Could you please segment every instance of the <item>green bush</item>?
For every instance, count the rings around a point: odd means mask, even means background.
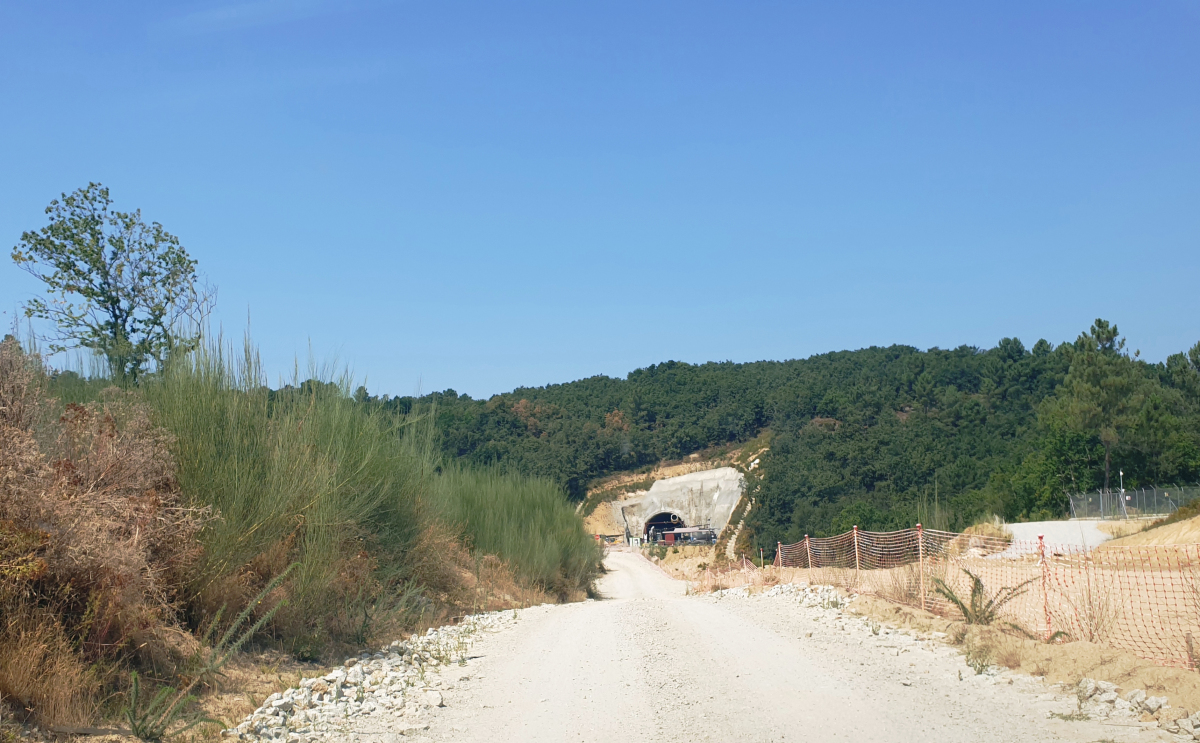
[[[158,423],[173,434],[178,479],[185,495],[198,507],[209,507],[214,518],[201,531],[204,553],[192,587],[198,608],[207,614],[220,605],[239,606],[289,563],[298,563],[284,589],[290,604],[276,620],[276,629],[295,641],[347,635],[368,604],[387,599],[387,593],[402,590],[408,553],[418,537],[423,522],[419,505],[437,463],[426,441],[405,418],[355,407],[347,392],[348,385],[304,383],[275,391],[267,389],[255,350],[248,345],[239,354],[211,345],[171,365],[163,374],[144,383],[140,389]]]
[[[448,464],[438,479],[434,500],[440,517],[457,528],[464,539],[479,553],[498,555],[519,576],[566,599],[581,591],[590,591],[603,549],[585,532],[582,522],[569,503],[562,488],[547,478],[529,477],[504,472],[494,467],[471,468]]]
[[[402,412],[354,402],[351,379],[313,370],[309,380],[270,390],[253,345],[234,350],[218,341],[170,364],[163,372],[142,380],[137,389],[155,423],[171,433],[176,476],[188,505],[201,511],[203,552],[195,563],[186,604],[191,626],[203,626],[219,607],[240,608],[288,565],[296,564],[279,592],[288,602],[272,620],[271,635],[306,656],[332,639],[361,644],[378,621],[416,605],[428,607],[429,597],[452,598],[457,556],[448,553],[447,531],[478,554],[497,556],[521,582],[570,599],[590,590],[602,555],[559,487],[547,479],[445,462],[437,444],[433,409]],[[107,383],[95,376],[68,372],[55,375],[51,388],[62,403],[94,400]]]

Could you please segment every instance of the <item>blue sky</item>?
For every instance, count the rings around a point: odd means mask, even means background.
[[[709,3],[705,2],[507,3],[258,0],[246,2],[0,4],[0,235],[11,248],[23,230],[42,226],[48,201],[93,179],[110,187],[119,208],[137,208],[178,235],[220,292],[219,322],[237,336],[249,321],[271,371],[279,375],[310,353],[350,365],[374,392],[399,394],[450,388],[476,396],[600,374],[617,375],[659,361],[784,359],[868,345],[991,346],[1002,336],[1069,341],[1100,315],[1115,322],[1144,357],[1157,361],[1200,340],[1200,3]],[[0,269],[0,321],[39,288],[6,260]]]

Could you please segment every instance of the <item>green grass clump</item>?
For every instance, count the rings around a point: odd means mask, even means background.
[[[218,345],[200,349],[141,386],[156,422],[174,435],[177,476],[183,491],[196,506],[211,508],[214,516],[201,533],[204,551],[193,587],[199,608],[207,613],[221,605],[240,606],[288,564],[298,563],[285,587],[289,605],[276,619],[275,628],[295,642],[318,643],[352,633],[357,618],[403,581],[407,553],[421,529],[420,501],[436,462],[420,437],[404,435],[405,419],[361,409],[349,397],[347,384],[300,384],[275,391],[268,389],[255,351],[249,344],[238,354]]]
[[[589,590],[598,570],[600,550],[587,534],[560,487],[548,480],[445,462],[436,445],[433,409],[403,414],[354,402],[352,379],[311,370],[309,380],[270,390],[253,345],[235,349],[217,341],[173,362],[161,372],[142,380],[135,391],[156,424],[171,433],[176,478],[188,504],[202,513],[201,552],[192,569],[185,608],[191,627],[204,626],[222,605],[238,610],[286,567],[295,564],[277,593],[287,600],[267,629],[273,637],[303,656],[321,654],[332,640],[361,645],[381,622],[396,626],[395,615],[415,606],[429,608],[429,598],[452,600],[454,577],[452,546],[438,536],[451,533],[478,555],[496,555],[521,582],[570,598]],[[64,403],[94,400],[106,385],[103,379],[67,372],[52,380],[53,393]]]
[[[441,518],[455,526],[477,552],[498,555],[520,576],[565,599],[580,591],[589,590],[597,574],[602,548],[585,532],[582,522],[568,502],[561,487],[547,479],[506,473],[495,467],[471,468],[449,465],[440,474],[434,500]]]
[[[933,578],[935,591],[955,605],[961,613],[966,624],[989,625],[996,621],[1003,606],[1023,594],[1027,586],[1037,579],[1032,578],[1012,587],[1003,587],[989,597],[982,580],[975,574],[965,569],[961,569],[971,580],[971,590],[969,599],[965,601],[961,598],[940,578]]]

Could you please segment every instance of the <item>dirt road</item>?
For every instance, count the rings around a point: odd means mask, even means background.
[[[1158,731],[1050,718],[1049,713],[1074,711],[1075,700],[1024,677],[976,675],[953,648],[882,628],[878,634],[861,618],[832,607],[804,606],[793,597],[757,598],[685,596],[685,587],[636,554],[613,552],[606,561],[609,571],[601,583],[604,600],[523,611],[515,628],[481,639],[468,665],[446,670],[445,708],[436,710],[424,738],[439,741],[656,741],[660,740],[819,741],[1144,741],[1166,739]]]

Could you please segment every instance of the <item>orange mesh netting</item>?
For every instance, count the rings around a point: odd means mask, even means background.
[[[1200,545],[1108,547],[1091,548],[922,529],[918,527],[894,532],[853,531],[827,538],[808,538],[792,545],[779,544],[773,564],[764,570],[778,573],[774,580],[759,578],[754,583],[802,580],[815,584],[830,584],[953,617],[962,615],[950,594],[969,606],[976,577],[982,585],[983,605],[998,596],[1012,596],[997,607],[992,623],[1015,627],[1032,636],[1051,641],[1084,640],[1126,650],[1161,665],[1196,668],[1200,665],[1193,642],[1200,642]],[[743,572],[757,568],[745,561],[736,567]]]

